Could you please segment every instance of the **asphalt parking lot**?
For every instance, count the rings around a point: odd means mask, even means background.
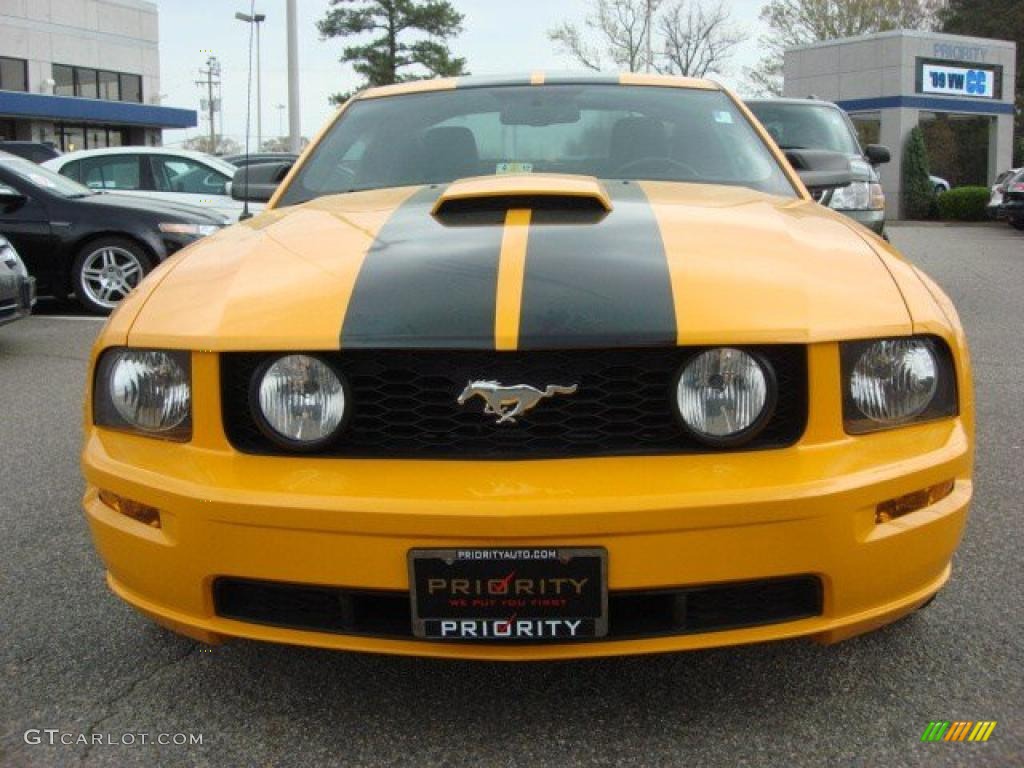
[[[890,231],[894,242],[944,286],[957,303],[972,343],[979,413],[977,494],[969,529],[954,564],[953,580],[927,610],[878,632],[829,648],[794,642],[665,656],[519,666],[377,657],[241,642],[209,649],[153,626],[107,592],[79,505],[80,402],[89,347],[100,325],[90,318],[35,317],[0,330],[0,765],[207,766],[657,765],[702,766],[857,766],[1020,765],[1024,762],[1024,566],[1020,499],[1024,497],[1024,342],[1024,236],[1006,227],[899,227]],[[120,742],[124,734],[202,734],[201,746],[120,745],[28,745],[23,734],[30,729],[55,729],[74,735],[96,733]],[[990,742],[922,744],[919,739],[929,720],[997,720]]]

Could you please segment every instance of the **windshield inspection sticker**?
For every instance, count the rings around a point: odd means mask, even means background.
[[[714,111],[714,118],[716,123],[725,124],[733,124],[733,117],[731,113],[727,111]]]
[[[504,162],[497,164],[495,173],[498,175],[506,174],[525,173],[532,173],[533,169],[532,163],[518,162]]]

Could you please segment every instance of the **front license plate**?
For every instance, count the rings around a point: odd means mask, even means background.
[[[539,548],[421,549],[408,552],[414,634],[421,638],[442,640],[491,641],[570,641],[604,636],[607,632],[607,551],[601,548]]]

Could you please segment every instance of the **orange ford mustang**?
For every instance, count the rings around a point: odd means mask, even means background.
[[[481,659],[526,660],[670,651],[804,636],[828,643],[881,625],[924,605],[947,581],[971,497],[973,406],[967,346],[954,308],[938,287],[867,229],[815,203],[811,192],[850,183],[846,158],[800,150],[785,157],[734,96],[709,81],[629,75],[548,76],[538,72],[529,78],[441,80],[370,90],[351,99],[299,160],[260,215],[192,245],[157,268],[112,316],[95,345],[86,410],[84,507],[113,592],[161,624],[209,643],[236,637],[350,650]]]

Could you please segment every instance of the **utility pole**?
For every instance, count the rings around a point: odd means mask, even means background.
[[[219,94],[220,85],[221,67],[217,57],[211,56],[206,60],[206,68],[198,70],[203,79],[195,81],[196,86],[207,88],[207,96],[204,106],[208,116],[209,128],[209,153],[214,154],[217,148],[216,115],[219,100],[214,98],[214,86],[216,86]]]
[[[288,89],[289,150],[293,153],[298,153],[301,149],[301,130],[299,98],[298,32],[296,0],[287,0],[287,53]]]

